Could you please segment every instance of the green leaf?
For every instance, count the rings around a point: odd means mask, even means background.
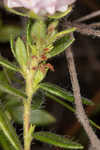
[[[0,82],[2,82],[6,84],[8,84],[8,81],[5,75],[4,71],[0,71]]]
[[[58,12],[53,15],[48,15],[49,18],[54,19],[59,19],[65,16],[71,12],[72,8],[73,7],[70,7],[66,10],[68,11],[62,12],[64,13]]]
[[[43,105],[44,108],[43,104],[45,103],[45,97],[44,93],[39,90],[35,93],[35,94],[32,99],[32,107],[34,110],[37,109],[41,109]]]
[[[31,30],[31,36],[34,42],[35,39],[35,43],[38,39],[40,42],[44,39],[45,39],[46,35],[46,26],[43,20],[38,20],[32,25]]]
[[[21,32],[21,28],[13,25],[9,25],[5,26],[1,25],[3,26],[0,28],[0,42],[9,42],[10,40],[11,35],[13,35],[13,37],[14,37],[18,36]]]
[[[67,35],[63,37],[55,42],[54,48],[47,54],[47,57],[50,58],[55,56],[59,54],[65,50],[67,48],[73,43],[74,39],[69,39],[71,38]]]
[[[0,56],[0,64],[5,67],[11,70],[18,72],[19,70],[17,67],[7,60]]]
[[[57,96],[62,98],[68,101],[73,103],[74,101],[74,97],[71,93],[60,87],[54,84],[48,83],[41,83],[40,82],[39,87],[45,91]],[[82,98],[83,105],[84,104],[93,105],[94,103],[89,100],[85,98]]]
[[[30,38],[31,29],[32,21],[30,20],[29,19],[26,30],[27,40],[27,44],[30,45],[31,45],[31,36]]]
[[[52,95],[47,92],[45,94],[46,96],[60,104],[72,112],[76,113],[75,112],[75,109],[71,106],[63,101],[59,99],[53,95]],[[90,124],[96,128],[100,130],[100,126],[95,123],[95,122],[90,119],[89,120]]]
[[[23,99],[27,98],[27,97],[24,92],[22,92],[19,90],[15,88],[11,87],[7,84],[2,84],[4,83],[0,82],[0,90],[6,93],[10,94],[14,96],[16,96],[20,98],[25,98]]]
[[[33,107],[31,111],[31,116],[30,123],[36,125],[47,125],[55,122],[55,118],[46,111],[44,110],[36,110],[35,108],[35,111]],[[21,124],[23,124],[23,110],[24,110],[23,106],[18,106],[20,107],[10,107],[10,109],[8,110],[10,113],[13,119],[17,122]]]
[[[20,37],[18,37],[16,41],[15,46],[16,57],[18,61],[18,62],[22,68],[25,67],[26,67],[27,63],[27,52],[23,41],[22,41]]]
[[[52,95],[47,92],[45,94],[46,96],[60,104],[72,112],[75,112],[75,109],[71,106],[65,102],[59,99],[53,95]]]
[[[3,150],[14,150],[14,148],[9,141],[2,131],[0,131],[0,146],[1,146]]]
[[[57,33],[55,36],[57,38],[55,39],[63,37],[67,34],[74,32],[76,29],[75,27],[71,28],[70,28]]]
[[[54,145],[55,146],[63,148],[76,149],[83,149],[83,146],[80,144],[69,139],[59,135],[53,133],[47,132],[35,132],[33,135],[34,139],[39,140],[39,141]]]
[[[3,132],[13,146],[16,150],[22,150],[22,146],[21,145],[18,137],[14,129],[9,120],[4,111],[3,112],[1,108],[0,110],[0,127]]]
[[[10,43],[12,53],[15,58],[16,58],[16,54],[14,48],[14,42],[13,38],[14,40],[13,36],[11,36]]]

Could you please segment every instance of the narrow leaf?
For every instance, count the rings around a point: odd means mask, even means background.
[[[26,66],[27,60],[27,53],[24,43],[21,39],[21,38],[18,37],[18,38],[15,45],[16,59],[17,57],[18,63],[19,63],[21,67]]]
[[[54,84],[48,83],[40,83],[39,87],[48,92],[62,98],[68,101],[73,103],[74,101],[74,97],[71,93],[60,87]],[[83,104],[94,105],[92,104],[94,103],[89,100],[85,98],[82,98],[82,99]]]
[[[13,146],[16,150],[22,150],[22,147],[19,140],[17,135],[14,129],[9,120],[4,112],[4,110],[3,112],[1,108],[0,111],[0,127],[3,132]]]
[[[75,109],[71,106],[65,102],[59,99],[53,95],[52,95],[47,92],[45,94],[46,96],[60,104],[69,110],[73,112],[75,112]]]
[[[74,108],[68,104],[54,96],[55,95],[52,95],[47,92],[46,91],[45,95],[55,101],[63,106],[72,112],[76,113],[75,112],[75,108]],[[95,123],[95,122],[90,119],[89,120],[90,124],[96,128],[100,130],[100,126]]]
[[[70,28],[57,33],[55,36],[56,36],[56,39],[62,37],[66,36],[65,35],[75,31],[77,29],[74,27],[72,28]]]
[[[33,135],[33,136],[35,139],[40,141],[43,142],[54,145],[55,146],[63,148],[76,149],[83,149],[83,146],[80,144],[69,139],[59,135],[53,133],[47,132],[35,132]]]
[[[67,48],[73,43],[74,39],[69,39],[71,38],[67,35],[68,36],[65,36],[62,38],[56,41],[53,49],[51,49],[53,50],[49,52],[47,56],[49,58],[53,57],[59,54],[65,50]]]
[[[34,39],[36,43],[38,39],[40,41],[45,38],[46,34],[46,26],[43,20],[38,20],[32,25],[31,30],[31,36],[33,39],[33,41]]]
[[[0,56],[0,64],[5,67],[11,70],[18,72],[19,71],[17,67],[7,60]]]
[[[12,53],[15,58],[16,58],[16,56],[14,48],[14,43],[13,36],[11,36],[10,43]]]
[[[1,130],[0,132],[0,145],[3,149],[4,150],[14,150],[14,148],[7,138]]]
[[[47,125],[55,122],[55,118],[46,111],[44,110],[36,110],[32,109],[31,112],[31,116],[30,123],[36,125]],[[8,110],[10,113],[13,119],[20,124],[23,124],[23,110],[24,110],[23,106],[18,106],[20,107],[13,107]]]
[[[0,90],[9,94],[22,98],[27,98],[27,96],[25,95],[26,94],[17,89],[9,86],[8,84],[4,84],[0,82]]]
[[[54,19],[59,19],[65,16],[71,12],[72,8],[73,7],[70,7],[66,10],[68,11],[62,12],[64,13],[58,12],[53,15],[48,15],[49,18]]]

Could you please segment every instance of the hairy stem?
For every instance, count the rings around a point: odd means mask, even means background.
[[[24,105],[24,150],[30,150],[30,146],[31,142],[29,135],[30,119],[31,105],[31,103],[29,102],[25,102]],[[30,100],[28,99],[28,101],[32,101]]]
[[[95,150],[99,150],[100,148],[100,142],[93,130],[90,125],[89,122],[88,118],[86,114],[82,105],[81,97],[80,93],[80,89],[77,77],[77,75],[76,71],[75,66],[73,55],[71,49],[72,48],[68,48],[66,52],[66,56],[68,63],[69,70],[72,86],[75,99],[76,113],[76,115],[78,119],[81,123],[87,134],[90,140],[91,144],[94,149]]]
[[[23,115],[24,119],[24,150],[30,150],[31,141],[32,139],[30,133],[29,135],[30,123],[31,110],[31,106],[32,96],[35,91],[33,89],[32,85],[33,81],[32,83],[33,77],[31,72],[30,72],[27,77],[26,80],[26,94],[28,98],[27,99],[24,103],[24,117]]]

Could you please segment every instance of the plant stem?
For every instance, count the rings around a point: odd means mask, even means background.
[[[76,115],[78,119],[81,123],[87,134],[89,139],[90,139],[91,144],[94,150],[99,150],[100,148],[100,142],[98,138],[93,130],[90,125],[89,122],[88,118],[84,110],[81,99],[80,89],[78,81],[77,76],[75,65],[73,55],[71,49],[72,48],[68,48],[66,52],[66,59],[67,57],[69,71],[72,84],[74,96],[75,98],[76,114]]]
[[[32,83],[33,77],[33,76],[31,72],[27,75],[26,82],[26,93],[28,98],[27,99],[24,103],[24,150],[30,150],[30,146],[31,142],[32,139],[30,133],[29,135],[30,123],[31,110],[31,106],[32,96],[35,91],[35,89],[34,91],[32,85],[33,81]]]
[[[27,102],[24,103],[24,150],[30,150],[30,145],[31,141],[29,135],[30,119],[31,106],[31,102],[30,104],[31,100],[28,99]],[[28,101],[29,101],[29,102],[28,103]]]

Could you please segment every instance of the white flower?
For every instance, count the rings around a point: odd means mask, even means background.
[[[37,14],[40,14],[41,12],[48,13],[52,15],[53,14],[57,11],[63,12],[67,10],[68,6],[69,5],[76,1],[77,0],[4,0],[4,3],[7,7],[11,8],[16,7],[23,7],[29,9],[33,11]]]

